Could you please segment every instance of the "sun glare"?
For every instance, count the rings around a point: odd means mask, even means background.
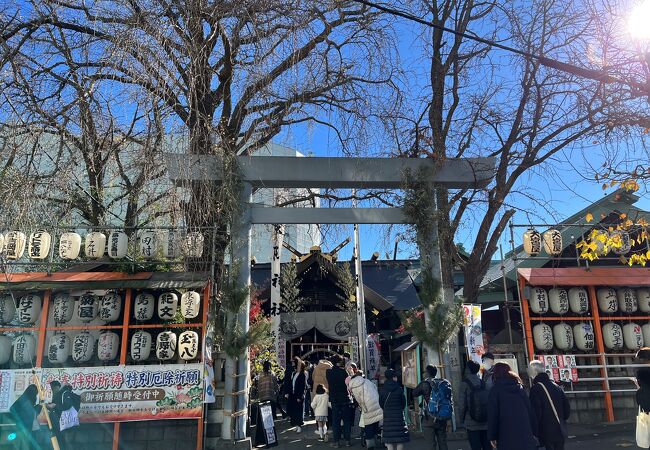
[[[628,20],[628,29],[634,38],[646,40],[650,40],[650,0],[642,0],[632,11]]]

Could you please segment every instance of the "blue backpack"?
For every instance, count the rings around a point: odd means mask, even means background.
[[[428,411],[429,415],[439,420],[451,419],[453,412],[453,405],[451,384],[446,379],[437,379],[428,382],[431,386],[431,392],[428,404]]]

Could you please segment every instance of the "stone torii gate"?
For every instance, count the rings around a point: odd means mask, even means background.
[[[471,189],[486,187],[494,177],[495,158],[474,158],[450,159],[437,163],[431,159],[401,158],[279,157],[273,156],[238,156],[237,160],[243,183],[240,202],[245,205],[241,228],[233,230],[234,260],[251,261],[251,225],[256,224],[392,224],[408,223],[400,208],[288,208],[251,206],[253,188],[330,188],[356,189],[398,189],[403,187],[405,172],[424,174],[429,181],[431,188],[438,186],[454,189],[462,188]],[[240,358],[240,363],[236,369],[233,360],[228,358],[226,362],[226,377],[224,403],[224,421],[222,427],[222,438],[240,440],[246,437],[245,415],[240,414],[247,408],[249,363],[247,358]],[[194,183],[219,182],[224,179],[221,161],[218,156],[204,155],[169,154],[165,156],[170,180],[178,186],[190,186]],[[239,283],[243,286],[251,285],[250,263],[241,264]],[[250,301],[237,319],[244,331],[249,330],[249,313]],[[437,246],[433,246],[436,253],[431,259],[434,263],[434,277],[441,279],[441,264]],[[234,436],[231,431],[232,416],[238,417]],[[236,402],[228,393],[233,391],[233,378],[235,382]],[[437,241],[437,228],[431,238]],[[428,350],[430,360],[433,355],[433,349]]]

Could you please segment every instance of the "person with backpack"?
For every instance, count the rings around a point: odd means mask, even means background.
[[[421,402],[421,420],[423,432],[426,441],[432,444],[432,448],[435,450],[437,445],[438,450],[448,450],[447,441],[447,425],[453,414],[453,397],[451,385],[446,379],[436,379],[437,373],[437,368],[429,364],[425,369],[425,379],[413,390],[412,394],[413,398],[423,397],[423,402]]]
[[[530,401],[537,420],[538,428],[537,435],[542,446],[549,450],[564,450],[564,443],[567,436],[566,422],[570,415],[570,404],[563,390],[549,378],[545,371],[544,363],[537,361],[533,361],[529,364],[528,373],[533,382],[530,392]]]
[[[469,443],[472,450],[493,450],[487,437],[488,403],[489,392],[484,381],[478,375],[481,365],[471,360],[466,363],[465,376],[459,390],[459,398],[458,405],[460,423],[466,428]]]
[[[383,409],[383,420],[382,441],[389,450],[403,450],[405,443],[410,441],[410,437],[404,416],[404,409],[406,405],[406,399],[402,387],[397,381],[397,374],[395,370],[391,369],[387,369],[385,373],[386,380],[381,391],[379,400],[380,404]]]

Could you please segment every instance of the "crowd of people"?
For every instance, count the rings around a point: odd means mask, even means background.
[[[452,387],[448,380],[438,377],[437,368],[430,365],[426,367],[423,380],[410,393],[420,406],[422,431],[428,448],[436,450],[448,450],[447,435],[454,412],[467,433],[467,438],[472,450],[533,450],[541,446],[549,450],[563,450],[567,435],[566,424],[570,414],[570,406],[563,390],[549,378],[542,363],[538,361],[531,362],[527,370],[533,385],[527,393],[519,376],[509,365],[501,362],[495,364],[493,355],[487,352],[483,357],[483,367],[474,361],[467,361],[461,385],[456,389],[459,398],[454,402]],[[280,387],[276,378],[270,372],[270,364],[265,364],[263,373],[256,377],[254,384],[259,400],[271,402],[274,420],[278,409],[285,416],[279,398],[285,399],[290,422],[296,432],[302,432],[305,416],[315,419],[318,439],[326,442],[331,431],[330,447],[352,446],[352,426],[356,417],[363,436],[363,446],[370,450],[384,446],[390,450],[402,450],[410,438],[405,416],[407,400],[397,372],[387,368],[383,385],[379,388],[375,381],[367,379],[347,355],[335,355],[330,358],[320,360],[309,368],[299,357],[293,358]]]

